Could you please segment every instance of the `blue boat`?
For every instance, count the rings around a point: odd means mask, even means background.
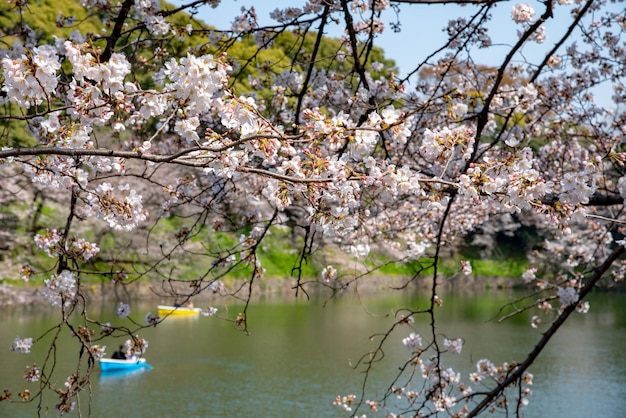
[[[99,360],[101,372],[124,371],[130,371],[137,370],[143,368],[151,369],[151,367],[144,358],[134,358],[122,360],[118,359],[100,358]]]
[[[110,371],[101,371],[99,375],[101,383],[118,382],[113,384],[119,384],[120,380],[129,381],[127,380],[138,378],[149,371],[150,369],[146,367],[143,368],[127,370],[125,369],[121,369]]]

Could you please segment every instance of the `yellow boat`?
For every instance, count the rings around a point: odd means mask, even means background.
[[[180,306],[158,305],[158,314],[160,317],[169,316],[182,316],[199,315],[201,312],[201,308],[192,308]]]

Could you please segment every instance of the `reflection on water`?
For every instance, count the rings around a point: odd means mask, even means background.
[[[283,417],[342,416],[341,410],[331,404],[337,394],[359,393],[363,376],[349,367],[379,341],[368,337],[385,330],[393,320],[393,311],[401,307],[422,308],[427,302],[426,298],[395,297],[358,300],[347,298],[335,300],[325,305],[313,302],[276,303],[262,302],[253,304],[248,312],[251,333],[248,337],[234,329],[232,323],[213,317],[172,317],[157,327],[144,330],[141,335],[150,342],[145,356],[154,369],[142,369],[123,375],[97,374],[93,380],[92,416],[209,417],[236,416]],[[626,406],[626,362],[621,349],[626,345],[626,294],[599,294],[590,299],[592,308],[588,315],[575,315],[555,338],[531,370],[535,376],[530,406],[525,411],[525,417],[621,417]],[[511,295],[500,294],[485,296],[447,295],[440,313],[439,332],[450,338],[463,338],[465,342],[463,354],[450,359],[450,365],[463,371],[465,381],[478,359],[488,357],[495,363],[522,359],[536,343],[542,330],[534,330],[528,325],[532,312],[501,324],[491,320],[503,304],[511,300]],[[0,312],[0,348],[9,347],[15,337],[38,336],[54,325],[54,318],[41,312],[19,310]],[[25,388],[37,389],[21,379],[25,365],[42,362],[45,339],[29,355],[22,355],[5,350],[0,352],[0,390],[7,388],[15,394]],[[368,395],[373,398],[383,390],[408,353],[400,342],[410,331],[404,327],[392,335],[385,351],[386,356],[372,377]],[[57,385],[61,388],[78,352],[67,334],[57,350]],[[0,417],[31,417],[36,415],[36,405],[17,405],[0,402]],[[120,325],[124,322],[113,315],[114,306],[106,306],[89,314],[101,321]],[[145,312],[156,309],[156,305],[133,305],[133,317],[140,321]],[[415,327],[426,335],[428,328],[426,318],[417,318]],[[220,307],[220,314],[235,316],[240,306]],[[112,338],[105,345],[115,348],[124,341]],[[54,399],[47,399],[45,404],[54,405]],[[88,399],[86,393],[80,400],[84,404]]]

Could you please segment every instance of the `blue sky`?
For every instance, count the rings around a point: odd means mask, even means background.
[[[427,56],[446,42],[448,36],[443,30],[447,25],[448,21],[454,18],[472,16],[479,7],[473,5],[435,4],[431,5],[417,4],[399,4],[400,12],[401,32],[395,34],[389,27],[390,23],[396,21],[395,13],[388,11],[383,17],[387,30],[377,40],[376,45],[384,49],[386,57],[394,60],[399,68],[401,77],[410,71]],[[504,1],[495,4],[489,24],[492,46],[485,50],[476,50],[471,53],[477,63],[498,66],[518,38],[517,32],[522,27],[511,20],[511,10],[518,1]],[[283,0],[225,0],[215,9],[204,7],[199,10],[198,18],[220,29],[229,29],[234,16],[238,15],[242,6],[247,8],[254,5],[260,24],[275,24],[269,17],[270,12],[278,7],[298,7],[304,4],[304,0],[287,1]],[[574,5],[560,5],[555,2],[554,9],[554,18],[545,23],[547,39],[543,44],[530,43],[521,51],[525,59],[538,63],[542,60],[545,54],[563,34],[571,21],[570,12]],[[534,7],[538,18],[544,6],[539,2],[531,0],[521,0]],[[344,28],[335,26],[327,30],[327,35],[338,38]],[[624,4],[619,2],[608,5],[616,11],[624,9]],[[604,90],[606,95],[610,98],[610,89],[602,87],[600,91]],[[182,0],[174,0],[177,4]]]
[[[478,9],[475,5],[460,6],[451,4],[443,5],[422,5],[400,4],[401,33],[394,33],[389,28],[378,40],[377,45],[384,49],[387,57],[395,60],[402,73],[410,71],[415,64],[446,41],[447,36],[443,31],[450,19],[462,16],[470,16]],[[517,38],[517,31],[522,27],[511,20],[511,9],[518,2],[502,2],[496,4],[493,10],[493,17],[489,25],[493,46],[487,51],[477,51],[474,55],[476,61],[495,65],[500,62]],[[247,8],[254,5],[261,24],[273,22],[269,19],[269,13],[277,7],[294,6],[301,6],[305,1],[292,1],[278,0],[270,1],[248,0],[223,0],[216,10],[208,7],[201,8],[198,18],[223,30],[229,28],[234,16],[238,14],[242,6]],[[524,51],[526,58],[539,59],[541,52],[551,48],[553,44],[561,35],[569,22],[569,12],[572,6],[561,6],[555,3],[554,12],[555,18],[545,23],[548,38],[544,45],[528,45]],[[388,28],[390,22],[395,21],[395,13],[387,12],[383,19]],[[336,37],[340,35],[341,28],[334,27],[327,34]],[[538,11],[536,16],[540,13],[542,5],[536,2],[525,0]],[[623,5],[613,4],[616,10],[623,9]]]

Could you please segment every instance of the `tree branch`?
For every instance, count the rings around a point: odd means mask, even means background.
[[[322,17],[317,36],[311,56],[311,61],[309,65],[305,79],[302,85],[302,88],[298,95],[297,105],[295,113],[295,124],[298,125],[300,124],[300,115],[304,98],[307,91],[314,67],[314,63],[316,59],[319,49],[321,43],[324,38],[324,28],[326,24],[329,12],[329,6],[325,5]]]
[[[498,69],[496,77],[493,83],[493,86],[484,102],[484,107],[478,115],[475,138],[476,138],[474,149],[472,153],[471,160],[473,161],[478,151],[481,136],[484,129],[488,122],[488,115],[491,108],[491,104],[496,95],[504,77],[506,68],[512,60],[515,55],[522,47],[534,32],[549,18],[553,17],[552,5],[553,7],[553,0],[547,0],[545,4],[546,9],[539,19],[532,24],[523,34],[506,56],[502,64]]]
[[[507,387],[515,382],[522,377],[523,373],[528,369],[543,350],[551,339],[565,322],[569,316],[576,308],[576,304],[571,304],[564,308],[560,316],[555,320],[523,363],[518,366],[515,371],[490,392],[486,396],[466,417],[472,417],[476,416],[486,409],[492,401],[504,391]],[[616,260],[625,252],[626,248],[620,245],[613,252],[605,261],[602,265],[597,268],[595,273],[592,277],[579,292],[579,300],[583,300]]]
[[[113,52],[115,45],[117,41],[121,35],[123,26],[126,19],[134,2],[133,0],[125,0],[121,7],[120,11],[118,15],[113,29],[110,35],[107,40],[107,43],[103,52],[100,57],[100,62],[107,62],[110,58]]]
[[[507,1],[509,0],[391,0],[392,3],[418,4],[459,4],[463,5],[468,4],[487,4],[489,5],[501,2]]]

